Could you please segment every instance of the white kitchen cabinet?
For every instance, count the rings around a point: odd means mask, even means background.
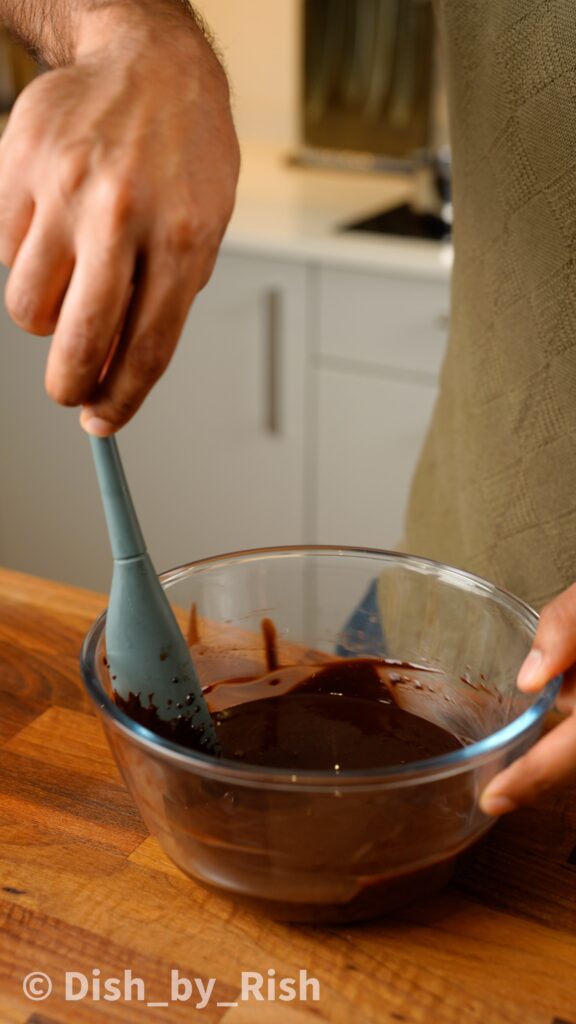
[[[424,279],[416,275],[407,276],[393,273],[372,272],[349,268],[323,268],[318,269],[315,295],[317,306],[317,329],[314,340],[314,350],[322,357],[352,360],[393,370],[401,369],[420,377],[425,373],[437,377],[444,353],[449,312],[448,281]]]
[[[195,303],[171,366],[119,440],[130,483],[153,559],[160,570],[188,560],[248,547],[304,543],[394,546],[400,538],[409,483],[435,400],[439,367],[444,353],[448,299],[448,280],[344,265],[337,267],[245,251],[223,251],[211,282]],[[0,565],[104,590],[109,586],[111,562],[88,440],[77,424],[78,411],[58,408],[44,396],[42,379],[48,342],[26,336],[13,326],[2,306],[0,313]]]
[[[315,536],[324,543],[384,548],[396,548],[401,536],[404,512],[412,474],[431,415],[436,395],[436,387],[431,383],[389,377],[373,371],[365,374],[344,369],[317,368],[314,372],[318,403],[316,471],[314,475]]]
[[[168,567],[181,561],[248,547],[298,543],[302,540],[304,501],[304,407],[308,308],[306,268],[279,260],[222,254],[211,282],[195,303],[172,365],[132,423],[120,435],[123,452],[146,533],[158,567]]]
[[[411,479],[433,410],[446,342],[449,307],[449,281],[389,273],[363,272],[353,268],[319,268],[313,298],[317,328],[314,335],[314,405],[316,412],[314,471],[310,476],[314,514],[314,536],[319,542],[395,548],[400,540]]]
[[[240,548],[277,543],[297,543],[303,539],[304,407],[305,354],[308,304],[305,267],[276,260],[222,254],[213,279],[192,310],[172,365],[131,424],[119,436],[121,451],[149,547],[159,570],[191,559]],[[0,318],[0,564],[84,586],[107,589],[110,577],[110,559],[88,441],[77,424],[78,412],[57,408],[44,395],[42,382],[47,342],[25,336],[13,326],[2,306]]]
[[[0,563],[4,566],[50,578],[102,588],[109,584],[110,562],[88,441],[78,424],[78,411],[58,407],[46,397],[43,386],[44,369],[48,347],[47,339],[28,336],[14,326],[0,300]],[[4,288],[7,272],[0,267],[0,291]]]

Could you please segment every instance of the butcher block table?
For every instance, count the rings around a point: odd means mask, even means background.
[[[564,791],[499,823],[446,892],[384,921],[351,927],[318,928],[280,925],[202,889],[172,866],[145,828],[121,780],[79,678],[78,653],[85,630],[106,603],[102,596],[0,569],[0,737],[2,764],[0,787],[1,865],[0,1024],[59,1024],[204,1021],[208,1024],[382,1024],[576,1024],[576,790]],[[241,1000],[242,972],[261,974],[265,980],[317,979],[304,990],[305,1000]],[[171,1003],[171,974],[189,982],[192,999]],[[203,1009],[199,986],[210,985],[212,995]],[[69,995],[82,998],[66,999],[65,980],[69,975]]]

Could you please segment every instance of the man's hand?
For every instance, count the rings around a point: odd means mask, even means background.
[[[75,16],[70,59],[33,82],[19,97],[0,143],[0,260],[11,267],[6,293],[7,309],[16,323],[30,333],[54,335],[47,362],[46,388],[51,397],[63,405],[84,405],[80,421],[89,432],[106,436],[129,421],[170,361],[193,298],[208,280],[233,207],[239,160],[225,76],[214,54],[188,11],[163,1],[88,6]]]
[[[564,683],[557,702],[559,710],[570,713],[569,717],[549,733],[526,754],[501,773],[488,785],[481,798],[481,807],[488,814],[499,815],[531,802],[550,788],[576,777],[576,583],[544,608],[531,651],[519,672],[518,687],[526,692],[538,692],[552,677],[565,672]]]

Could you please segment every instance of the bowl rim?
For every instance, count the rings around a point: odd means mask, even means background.
[[[563,675],[558,675],[547,684],[532,705],[505,726],[481,740],[444,755],[402,765],[371,769],[349,769],[336,772],[314,769],[294,771],[272,767],[245,765],[241,762],[192,751],[153,732],[135,721],[118,707],[103,689],[95,668],[97,647],[105,627],[106,615],[105,610],[92,624],[83,641],[80,657],[82,678],[89,695],[106,720],[157,756],[162,755],[190,771],[202,770],[214,778],[231,780],[247,785],[269,786],[275,789],[300,787],[341,788],[360,785],[382,788],[409,785],[419,782],[430,782],[482,766],[497,752],[510,747],[530,732],[551,708],[562,685]],[[528,604],[507,590],[477,575],[435,560],[394,550],[340,545],[289,545],[240,550],[206,557],[182,564],[158,575],[165,589],[184,577],[215,568],[220,564],[299,555],[367,557],[385,561],[408,564],[427,575],[448,576],[453,582],[470,585],[513,608],[535,627],[539,619],[538,613]]]

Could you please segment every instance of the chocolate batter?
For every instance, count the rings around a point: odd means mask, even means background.
[[[205,885],[225,883],[236,899],[262,908],[278,919],[314,922],[349,922],[379,916],[439,888],[450,877],[459,848],[460,822],[465,820],[472,798],[467,777],[449,778],[432,801],[427,786],[410,795],[408,805],[403,791],[335,789],[325,795],[284,787],[275,791],[205,777],[204,773],[173,769],[166,776],[165,788],[159,796],[171,855],[185,871],[190,867]],[[322,770],[337,775],[349,769],[374,769],[423,760],[459,749],[464,744],[444,729],[399,707],[394,697],[411,678],[412,665],[372,658],[331,659],[319,654],[317,664],[282,665],[273,623],[264,621],[259,673],[228,679],[215,677],[203,689],[215,722],[223,757],[244,764],[295,771]],[[127,702],[115,693],[116,703],[129,715],[153,731],[195,751],[199,744],[185,717],[185,707],[173,721],[162,721],[150,695],[131,694]],[[203,649],[194,616],[192,653],[201,666]],[[424,866],[407,871],[404,863],[413,863],[416,855]],[[302,651],[303,661],[315,658],[312,652]],[[446,833],[446,845],[432,838]],[[259,661],[252,659],[253,673]]]
[[[371,769],[413,762],[445,754],[462,747],[460,740],[439,726],[398,707],[393,696],[398,666],[381,659],[342,659],[318,666],[278,668],[272,624],[265,620],[266,662],[273,669],[264,675],[213,683],[204,690],[210,704],[218,693],[220,710],[212,710],[223,757],[247,764],[299,770],[328,770]],[[190,749],[199,750],[198,740],[184,714],[167,721],[161,720],[151,694],[146,704],[139,695],[131,694],[127,701],[115,692],[116,703],[130,716],[153,731]]]

